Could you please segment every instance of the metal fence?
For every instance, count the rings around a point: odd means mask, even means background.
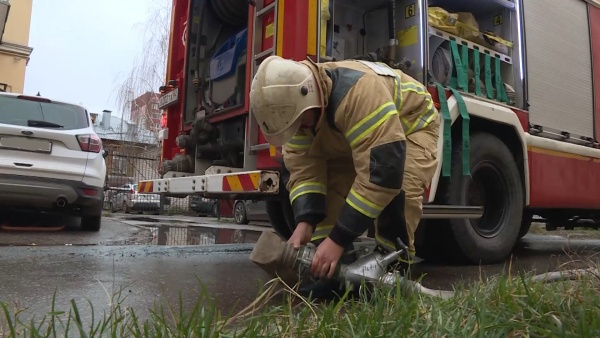
[[[191,213],[189,197],[183,198],[164,197],[159,194],[138,194],[138,181],[161,178],[158,172],[160,160],[160,148],[144,149],[117,147],[119,146],[107,146],[108,154],[106,158],[107,174],[104,201],[104,209],[113,212],[166,214],[184,214]]]

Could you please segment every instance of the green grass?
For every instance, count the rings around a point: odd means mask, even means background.
[[[252,304],[238,313],[225,316],[218,312],[215,300],[210,298],[205,290],[199,295],[195,307],[183,310],[181,297],[175,306],[157,305],[150,310],[148,318],[141,319],[133,309],[122,306],[122,300],[116,300],[104,314],[94,314],[87,323],[80,314],[84,305],[72,302],[69,310],[54,309],[54,300],[45,318],[22,319],[18,311],[1,302],[0,334],[4,337],[301,337],[456,337],[600,337],[600,278],[595,275],[586,275],[575,281],[544,284],[531,280],[529,276],[502,276],[457,287],[455,297],[445,300],[428,296],[402,294],[400,288],[378,289],[369,294],[365,292],[354,298],[346,297],[341,300],[326,303],[300,298],[289,288],[277,288],[274,279]]]

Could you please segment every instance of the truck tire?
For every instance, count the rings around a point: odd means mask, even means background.
[[[522,221],[518,237],[520,239],[526,235],[529,231],[531,227],[533,220],[533,213],[530,211],[524,211],[523,214]]]
[[[453,152],[451,166],[451,179],[442,179],[440,183],[441,187],[439,191],[441,204],[456,205],[483,205],[484,213],[481,219],[453,219],[427,228],[425,234],[425,242],[433,239],[437,246],[437,255],[445,256],[450,255],[455,259],[473,264],[490,264],[502,261],[510,255],[519,237],[524,205],[524,193],[519,169],[508,147],[496,136],[483,132],[479,132],[471,135],[470,167],[471,177],[462,175],[462,161],[460,144],[453,144]]]
[[[293,233],[293,227],[290,225],[293,224],[293,212],[291,211],[291,207],[289,199],[282,198],[281,200],[270,200],[266,201],[266,209],[270,224],[278,235],[287,241]]]
[[[291,203],[289,199],[289,192],[286,187],[289,177],[289,173],[284,165],[280,174],[280,190],[277,199],[266,201],[266,209],[270,224],[278,235],[287,241],[291,236],[295,228],[295,223],[293,211]]]

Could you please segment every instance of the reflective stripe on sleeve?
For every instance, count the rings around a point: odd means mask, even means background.
[[[312,193],[317,193],[325,195],[327,194],[327,190],[325,185],[317,182],[308,182],[297,185],[290,192],[290,199],[292,204],[296,198],[305,194]]]
[[[401,82],[400,76],[396,76],[396,82],[400,84],[399,89],[396,85],[396,90],[395,101],[398,111],[401,111],[404,100],[404,96],[403,93],[409,92],[413,92],[422,95],[427,95],[430,99],[430,94],[426,90],[424,86],[418,83],[412,82]]]
[[[364,118],[348,131],[345,136],[349,143],[351,147],[352,147],[361,140],[367,135],[374,129],[385,122],[388,118],[394,115],[398,115],[398,110],[396,109],[396,105],[391,101],[382,105],[370,114]]]
[[[314,232],[311,238],[311,241],[314,241],[322,239],[328,237],[330,233],[334,226],[335,225],[320,225],[316,227]]]
[[[424,86],[417,83],[411,82],[404,82],[402,83],[401,84],[401,92],[414,92],[421,95],[425,95],[429,94],[426,90]]]
[[[300,135],[296,135],[292,137],[292,139],[287,143],[286,144],[287,146],[293,149],[305,150],[310,149],[312,144],[312,140],[311,137],[307,136]]]
[[[368,217],[373,219],[377,218],[382,211],[384,207],[379,206],[374,203],[369,201],[365,198],[361,196],[352,189],[351,189],[345,201],[353,208],[362,214]]]
[[[406,135],[409,135],[424,128],[430,124],[437,115],[437,111],[434,105],[432,100],[428,99],[428,105],[410,127],[409,128],[407,123],[405,126],[405,120],[402,121],[403,127],[405,130]]]
[[[400,108],[402,104],[402,94],[400,82],[400,78],[399,76],[395,76],[394,81],[395,84],[394,89],[394,102],[396,106],[398,111],[400,111]]]

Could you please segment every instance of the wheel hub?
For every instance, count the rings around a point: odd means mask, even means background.
[[[482,237],[491,238],[497,236],[503,228],[503,222],[505,211],[509,204],[511,198],[508,194],[506,180],[499,170],[493,163],[487,162],[483,162],[476,166],[473,170],[472,178],[468,188],[468,199],[467,201],[469,205],[483,205],[484,209],[483,216],[479,219],[474,219],[470,220],[474,230]]]

